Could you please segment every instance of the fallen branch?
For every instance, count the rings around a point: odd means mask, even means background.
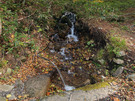
[[[44,51],[48,48],[50,41],[45,48],[36,54],[39,54]]]
[[[37,57],[39,57],[50,62],[57,70],[59,74],[64,85],[65,86],[66,86],[65,82],[59,69],[58,68],[55,64],[55,63],[48,59],[44,57],[42,57],[37,54]]]

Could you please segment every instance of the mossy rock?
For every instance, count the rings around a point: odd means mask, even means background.
[[[102,88],[108,86],[109,86],[109,82],[105,81],[107,82],[100,82],[95,84],[89,85],[87,85],[83,87],[78,88],[75,90],[81,90],[85,91],[97,89]]]

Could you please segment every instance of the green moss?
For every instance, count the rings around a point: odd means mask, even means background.
[[[109,84],[106,80],[106,82],[102,82],[91,85],[89,85],[75,89],[78,90],[82,90],[86,91],[96,89],[102,88],[110,85]]]

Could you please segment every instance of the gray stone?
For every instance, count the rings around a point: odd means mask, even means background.
[[[14,87],[15,86],[7,85],[1,85],[0,83],[0,91],[5,91],[3,92],[11,91]]]
[[[127,78],[132,80],[135,81],[135,72],[134,74],[128,75]]]
[[[0,101],[6,101],[6,98],[0,96]]]
[[[40,75],[30,78],[26,81],[24,86],[25,88],[26,93],[31,97],[37,97],[41,98],[45,96],[50,84],[50,77],[46,75]]]
[[[119,76],[121,73],[122,75],[122,73],[124,69],[124,67],[118,67],[117,69],[113,74],[113,76]]]
[[[64,96],[60,95],[62,96],[58,95],[53,95],[55,96],[45,98],[40,101],[69,101],[68,95],[62,95]]]
[[[12,69],[11,68],[7,68],[6,75],[11,75],[12,71]]]
[[[120,57],[125,56],[126,55],[125,51],[121,51],[115,56]]]
[[[119,59],[117,59],[113,58],[113,61],[118,64],[123,64],[125,62],[123,60]]]
[[[116,89],[115,91],[112,87],[106,86],[108,87],[102,88],[91,90],[86,91],[80,90],[73,91],[67,92],[65,92],[65,95],[61,96],[63,95],[56,95],[45,98],[40,101],[95,101],[96,99],[96,101],[102,98],[109,96],[109,94],[111,94],[115,93],[118,88],[116,85],[115,88]]]

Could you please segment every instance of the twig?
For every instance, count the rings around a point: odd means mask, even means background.
[[[45,48],[36,54],[39,54],[44,51],[48,48],[50,41]]]

